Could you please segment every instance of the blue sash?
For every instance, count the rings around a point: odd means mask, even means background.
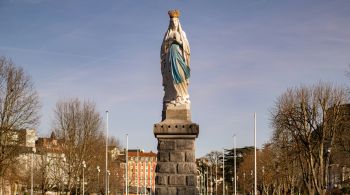
[[[171,66],[171,70],[172,76],[176,84],[182,83],[182,82],[190,77],[190,70],[189,66],[187,66],[184,58],[181,53],[180,53],[178,48],[180,47],[178,44],[172,43],[169,49],[169,61]],[[179,72],[179,67],[184,71],[185,77],[186,78],[182,78]]]

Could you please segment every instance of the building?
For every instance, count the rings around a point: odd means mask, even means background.
[[[143,152],[145,151],[137,149],[135,150],[128,150],[128,181],[130,187],[129,188],[130,194],[136,193],[143,194],[147,191],[148,195],[151,189],[153,194],[155,187],[155,172],[157,161],[157,154],[152,152],[153,151],[147,152]]]
[[[47,152],[55,152],[62,153],[62,149],[63,141],[62,139],[57,139],[55,134],[56,133],[52,132],[50,137],[48,138],[43,137],[39,137],[35,142],[35,147],[39,149],[44,150]]]

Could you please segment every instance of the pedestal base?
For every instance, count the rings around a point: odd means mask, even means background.
[[[154,125],[154,134],[158,141],[158,149],[156,175],[156,195],[193,195],[198,194],[196,187],[197,175],[197,171],[195,155],[195,139],[198,135],[199,131],[199,127],[197,124],[184,120],[166,120]]]

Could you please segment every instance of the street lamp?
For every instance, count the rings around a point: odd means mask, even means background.
[[[137,163],[137,173],[136,171],[137,175],[136,173],[137,185],[137,193],[135,194],[139,195],[139,148],[137,148],[137,161],[136,159]]]
[[[144,160],[144,193],[147,194],[147,185],[146,172],[146,163]]]
[[[64,193],[65,189],[64,176],[64,172],[66,161],[66,156],[65,158],[64,154],[62,154],[62,160],[63,166],[61,167],[62,173],[62,190]]]
[[[244,171],[243,176],[243,192],[245,195],[245,181],[246,173]]]
[[[206,169],[207,167],[206,172],[206,194],[208,195],[209,189],[209,173],[208,164],[205,165],[207,166]]]
[[[202,190],[203,192],[202,187],[202,180],[203,180],[202,176],[203,178],[202,173],[200,170],[200,176],[199,174],[200,183],[199,181],[200,185],[200,189],[199,187],[200,194],[202,194]]]
[[[224,157],[225,159],[225,152],[223,148],[223,195],[225,195],[225,162],[224,164],[225,160]]]
[[[31,195],[33,195],[33,163],[34,153],[36,152],[36,148],[34,147],[32,148],[31,163]]]
[[[99,178],[100,168],[101,167],[97,166],[97,191],[98,193],[100,189],[99,184]]]
[[[256,113],[254,113],[254,195],[257,195],[257,155],[256,150],[257,152],[256,139]]]
[[[84,184],[84,171],[86,167],[86,165],[85,161],[82,161],[83,169],[83,179],[82,177],[83,190],[82,194],[84,195],[84,191],[85,193],[84,189],[85,185]]]
[[[108,116],[109,112],[107,110],[106,113],[106,140],[105,151],[106,149],[105,154],[105,167],[106,173],[105,178],[107,181],[108,177],[107,179],[108,175],[107,177],[108,173],[107,174],[108,166],[108,132],[109,128],[108,123],[109,125]],[[107,186],[107,182],[105,187],[105,191],[106,195],[108,193],[107,188],[108,188]]]
[[[216,156],[215,167],[215,194],[217,194],[217,172],[218,160],[218,156]]]
[[[107,189],[108,195],[110,193],[109,190],[109,182],[110,176],[110,172],[111,171],[107,170],[107,176],[108,174],[107,181]]]
[[[125,167],[125,189],[126,195],[129,195],[128,186],[128,167],[129,169],[128,164],[128,134],[126,134],[126,143],[125,158],[125,162],[126,160]]]
[[[232,136],[234,137],[234,195],[236,195],[237,189],[237,183],[236,178],[237,180],[237,175],[236,160],[237,157],[236,152],[236,135]]]
[[[212,195],[213,193],[213,173],[212,166],[213,166],[211,162],[210,164],[210,194]]]
[[[231,177],[233,190],[235,193],[234,189],[235,191],[234,186],[234,177]]]

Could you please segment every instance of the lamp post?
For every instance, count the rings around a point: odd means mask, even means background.
[[[245,181],[246,173],[244,171],[243,176],[243,192],[245,195]]]
[[[250,194],[253,194],[255,190],[255,182],[252,186],[252,193]],[[251,170],[251,178],[254,178],[253,172],[255,171]],[[255,194],[254,193],[254,195],[255,195]]]
[[[110,193],[109,184],[110,180],[109,182],[110,178],[110,172],[111,171],[107,170],[107,195]]]
[[[256,113],[254,113],[254,195],[257,195],[257,155],[256,150],[257,152],[256,139]]]
[[[137,147],[137,161],[136,159],[137,163],[137,177],[136,175],[137,183],[137,193],[136,194],[138,195],[139,193],[139,150]]]
[[[203,177],[202,179],[203,175],[202,177],[202,171],[200,171],[200,176],[199,174],[200,182],[200,191],[199,189],[201,195],[202,193],[203,190],[202,189],[202,183]]]
[[[153,169],[154,171],[153,166],[153,158],[149,158],[151,159],[150,168],[150,195],[154,194],[153,193],[152,190],[153,192],[153,175],[154,177],[153,173]]]
[[[62,174],[62,192],[66,191],[65,190],[64,175],[64,169],[66,165],[66,156],[65,158],[64,154],[62,154],[62,158],[63,166],[61,169],[63,173]]]
[[[264,178],[265,168],[266,167],[262,166],[262,188],[264,192],[265,188],[264,183]]]
[[[224,160],[225,154],[224,152],[225,152],[223,148],[223,195],[225,195],[225,165],[224,161],[225,159]]]
[[[99,184],[99,178],[100,168],[101,167],[97,166],[97,191],[98,193],[100,189]]]
[[[206,195],[207,195],[207,191],[206,176],[206,171],[204,166],[203,170],[204,168],[203,173],[203,192],[204,190],[203,194]],[[204,165],[205,167],[205,164]]]
[[[232,189],[234,193],[234,177],[231,178],[232,182],[232,185],[233,189]]]
[[[125,170],[125,189],[126,195],[129,195],[128,190],[128,134],[126,134],[126,144],[125,159],[126,157],[125,161],[126,159]]]
[[[213,173],[212,166],[214,165],[210,164],[210,195],[214,194],[213,193],[213,180],[212,182],[213,178]]]
[[[108,124],[108,116],[109,112],[107,110],[106,113],[106,144],[105,148],[106,146],[105,151],[106,149],[105,154],[105,167],[106,173],[105,177],[106,181],[107,181],[108,177],[107,179],[108,175],[107,171],[108,169],[108,129],[109,131],[108,127],[109,129]],[[108,193],[107,188],[108,188],[107,183],[107,182],[106,183],[105,190],[105,194],[107,194]]]
[[[34,169],[33,164],[34,153],[36,152],[36,148],[34,147],[32,148],[31,161],[31,195],[33,195],[33,182],[34,184],[33,179],[33,167]]]
[[[326,167],[326,175],[325,179],[326,183],[326,189],[329,190],[330,190],[331,186],[330,184],[331,184],[330,174],[330,170],[329,170],[330,168],[329,163],[330,165],[330,160],[331,148],[328,148],[327,151],[327,158],[325,169]]]
[[[85,191],[85,187],[84,189],[85,186],[84,181],[85,180],[84,175],[84,171],[86,167],[86,165],[85,161],[82,161],[83,169],[83,176],[82,180],[83,190],[82,194],[84,195]]]
[[[207,163],[206,177],[206,195],[208,195],[209,191],[209,172],[208,165]]]
[[[236,135],[233,136],[234,140],[234,195],[236,195],[237,189],[237,183],[236,179],[237,181],[237,177],[236,162],[236,157],[237,159],[236,150]]]
[[[217,195],[217,168],[218,160],[218,156],[216,156],[215,167],[215,195]]]
[[[146,176],[146,161],[144,161],[144,193],[147,194],[147,184],[146,181],[147,183]]]

